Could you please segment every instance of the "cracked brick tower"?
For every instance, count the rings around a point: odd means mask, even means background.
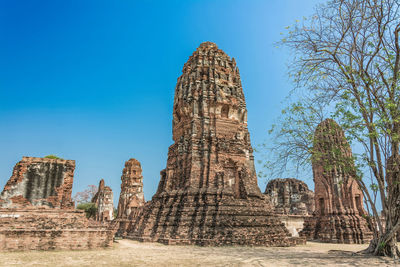
[[[231,244],[273,246],[286,246],[293,245],[301,240],[291,237],[283,223],[273,216],[273,208],[268,200],[259,190],[254,164],[253,151],[247,126],[247,111],[239,73],[236,63],[213,43],[205,41],[193,54],[183,68],[183,73],[177,80],[173,109],[173,136],[174,144],[169,147],[167,166],[161,173],[161,178],[157,192],[145,206],[142,214],[133,221],[127,237],[143,241],[154,241],[170,244],[226,245]]]

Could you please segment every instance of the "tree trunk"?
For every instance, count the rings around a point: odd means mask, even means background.
[[[398,247],[397,246],[396,234],[394,232],[390,233],[390,231],[386,231],[383,235],[379,237],[375,237],[370,243],[368,248],[362,251],[361,252],[361,253],[366,254],[368,254],[376,256],[385,256],[390,257],[395,259],[399,259],[400,257],[400,252]]]

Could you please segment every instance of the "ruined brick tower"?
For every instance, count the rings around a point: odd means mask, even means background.
[[[91,202],[96,204],[97,208],[95,219],[98,221],[104,222],[108,222],[114,219],[114,213],[113,194],[112,190],[109,186],[105,186],[104,179],[101,179],[99,184],[98,191],[93,197],[91,201]]]
[[[292,178],[280,179],[279,178],[270,181],[267,186],[264,194],[269,195],[271,201],[275,208],[275,212],[278,214],[293,215],[311,215],[314,210],[314,194],[303,181]]]
[[[121,181],[121,191],[118,206],[117,216],[114,223],[115,224],[114,229],[116,229],[118,236],[126,236],[126,231],[131,222],[132,218],[136,217],[141,210],[145,202],[143,191],[143,179],[141,165],[139,161],[133,158],[125,162],[125,166],[122,172]]]
[[[179,77],[176,85],[173,112],[173,136],[174,144],[169,147],[167,166],[161,173],[161,178],[158,189],[151,202],[146,205],[143,213],[130,228],[129,238],[147,241],[156,241],[168,244],[187,244],[210,245],[236,244],[247,245],[280,246],[293,245],[296,241],[290,235],[282,223],[272,215],[273,208],[258,187],[254,165],[253,152],[247,127],[247,111],[239,73],[236,63],[213,43],[205,41],[193,54],[183,68],[183,74]]]
[[[363,205],[363,195],[353,175],[355,169],[351,149],[340,126],[333,119],[327,119],[317,126],[314,137],[314,152],[312,158],[312,164],[315,187],[315,210],[313,218],[305,222],[304,229],[300,234],[310,239],[314,239],[326,242],[343,243],[366,243],[372,238],[372,234],[367,225],[367,221],[361,216],[366,214]]]
[[[131,212],[132,212],[139,207],[144,205],[143,182],[142,170],[141,167],[140,162],[132,158],[125,163],[125,167],[123,170],[121,178],[121,191],[118,206],[118,211],[117,218],[126,219],[130,217]]]

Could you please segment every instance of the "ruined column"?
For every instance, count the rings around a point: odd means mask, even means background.
[[[143,179],[141,166],[140,162],[133,158],[129,159],[131,160],[126,161],[125,166],[122,173],[121,180],[121,191],[118,206],[117,216],[115,222],[115,227],[118,236],[125,236],[127,228],[133,219],[138,216],[145,202],[143,191]]]
[[[173,143],[169,148],[166,169],[162,170],[158,190],[149,203],[145,206],[143,214],[129,229],[128,237],[136,240],[161,242],[167,244],[223,245],[229,244],[273,246],[285,246],[292,245],[297,241],[291,238],[286,228],[273,214],[273,207],[258,187],[254,163],[253,151],[247,126],[247,111],[237,63],[211,42],[204,42],[193,54],[185,64],[176,85],[173,109]]]
[[[113,220],[114,219],[114,215],[113,194],[112,190],[109,186],[105,186],[104,179],[101,179],[99,184],[98,191],[94,196],[91,201],[91,202],[96,204],[97,210],[95,218],[95,220],[102,222],[109,222]]]
[[[315,210],[313,218],[305,222],[304,229],[300,234],[311,240],[314,239],[326,242],[341,243],[365,243],[371,240],[372,234],[368,227],[367,222],[362,216],[367,214],[364,209],[363,204],[363,194],[354,178],[355,170],[354,163],[350,146],[346,139],[343,131],[339,125],[332,119],[327,119],[318,125],[314,137],[314,151],[312,157],[312,164],[315,187]]]

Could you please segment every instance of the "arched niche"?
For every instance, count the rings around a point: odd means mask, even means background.
[[[221,109],[221,118],[228,118],[229,114],[229,106],[227,105],[223,105]]]

